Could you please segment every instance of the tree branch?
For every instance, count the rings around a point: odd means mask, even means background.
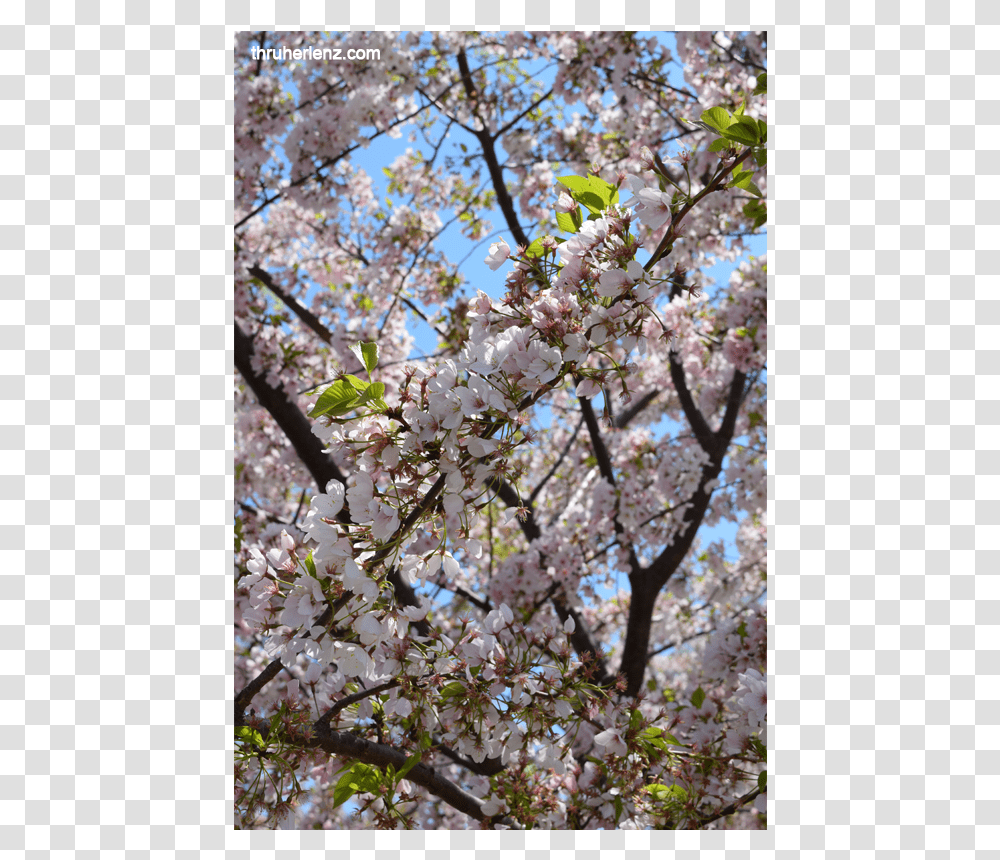
[[[584,422],[582,415],[581,418],[574,430],[572,435],[560,454],[558,458],[546,475],[542,479],[532,492],[527,500],[527,504],[531,506],[546,484],[555,473],[565,458],[571,448],[577,437],[580,429]]]
[[[331,333],[311,311],[303,306],[293,297],[276,284],[270,274],[255,263],[254,265],[246,269],[251,276],[261,281],[266,287],[283,301],[299,318],[309,328],[322,340],[328,344],[332,344],[333,337]]]
[[[483,123],[483,129],[473,132],[482,147],[484,156],[497,197],[498,204],[516,243],[520,246],[527,247],[530,243],[520,224],[514,208],[513,202],[503,178],[503,170],[497,158],[493,139]],[[475,104],[476,96],[464,48],[460,48],[457,59],[466,93],[471,104]]]
[[[300,459],[310,472],[317,484],[321,493],[325,492],[328,482],[335,479],[346,486],[347,479],[324,449],[323,443],[312,432],[310,424],[297,405],[289,401],[284,391],[272,387],[264,377],[253,370],[251,358],[253,348],[251,339],[243,331],[238,323],[234,323],[234,363],[262,406],[268,411],[288,438]],[[388,578],[394,589],[397,598],[402,604],[416,607],[421,605],[413,589],[393,567],[388,572]],[[342,524],[348,525],[352,522],[346,510],[342,508],[337,517]],[[424,636],[429,630],[425,621],[414,622]],[[411,524],[417,514],[416,510],[406,522]],[[443,475],[439,483],[443,485]]]
[[[623,429],[638,415],[661,393],[659,389],[653,388],[641,398],[615,417],[613,425],[616,429]]]
[[[574,649],[583,662],[592,661],[595,667],[596,681],[601,686],[610,687],[614,682],[615,678],[608,670],[599,644],[583,618],[578,612],[570,607],[566,598],[557,590],[552,596],[553,606],[561,622],[565,623],[568,618],[573,617],[575,628],[569,639]],[[541,537],[541,532],[534,514],[533,505],[527,501],[523,506],[528,511],[524,520],[518,519],[522,532],[529,544]],[[501,500],[508,507],[518,508],[522,507],[518,493],[510,484],[498,478],[492,484]]]
[[[372,742],[352,734],[330,730],[326,724],[317,722],[314,726],[316,732],[309,745],[312,749],[320,749],[329,754],[343,758],[362,762],[384,768],[391,764],[397,771],[401,770],[409,758],[409,754],[388,745]],[[408,772],[406,779],[424,788],[456,809],[478,821],[486,822],[494,820],[513,829],[523,829],[519,823],[508,817],[492,818],[483,812],[484,801],[470,794],[423,763],[419,763]]]
[[[687,385],[683,367],[678,360],[677,353],[672,349],[669,354],[671,378],[684,413],[701,448],[710,456],[714,455],[716,443],[716,437],[695,403]]]
[[[346,478],[328,454],[324,453],[323,443],[313,433],[309,422],[297,406],[289,401],[285,392],[270,385],[264,376],[254,371],[251,358],[253,351],[252,341],[236,321],[234,325],[234,365],[253,392],[259,404],[269,412],[291,443],[297,454],[312,476],[321,493],[325,492],[327,484],[333,479],[346,484]]]
[[[593,447],[600,471],[602,475],[612,487],[616,487],[610,456],[601,435],[599,426],[589,398],[580,398],[581,410],[590,435]],[[635,580],[642,576],[643,570],[633,548],[629,544],[628,549],[629,558],[630,580]],[[620,540],[624,541],[625,531],[620,521],[616,510],[613,519],[614,528]]]

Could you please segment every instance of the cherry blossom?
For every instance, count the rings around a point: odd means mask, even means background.
[[[510,249],[506,242],[502,240],[499,242],[495,243],[490,246],[489,254],[485,260],[486,264],[494,271],[498,269],[510,255]]]

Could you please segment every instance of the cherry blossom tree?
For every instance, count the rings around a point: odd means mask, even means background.
[[[766,785],[766,258],[747,254],[747,241],[766,223],[766,36],[753,33],[677,33],[675,43],[648,33],[354,33],[238,33],[235,49],[235,815],[239,828],[764,828]],[[405,135],[408,148],[373,178],[364,150]],[[739,261],[727,283],[714,284],[705,271],[718,261]],[[420,330],[432,334],[431,354],[415,358]],[[481,288],[494,271],[504,278],[503,294]],[[478,275],[453,258],[462,241]]]

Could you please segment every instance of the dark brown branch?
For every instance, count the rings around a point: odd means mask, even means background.
[[[677,354],[672,350],[670,354],[670,367],[671,377],[679,400],[686,417],[702,450],[710,456],[714,455],[716,444],[716,437],[695,403],[686,382],[684,370],[677,358]]]
[[[522,111],[497,130],[492,136],[492,140],[497,140],[525,116],[540,105],[554,94],[554,90],[551,89],[537,100],[533,102]]]
[[[271,415],[288,438],[300,459],[314,478],[322,494],[330,480],[336,480],[346,485],[347,479],[324,449],[323,443],[313,434],[308,420],[297,406],[289,401],[284,391],[271,386],[263,375],[253,371],[251,357],[253,350],[251,338],[243,332],[238,323],[234,323],[234,363],[260,403]],[[401,604],[419,607],[419,601],[413,589],[394,568],[388,571],[388,577]],[[414,622],[422,636],[430,632],[425,621]],[[345,525],[351,522],[346,510],[342,509],[338,515],[338,520]],[[408,529],[418,514],[416,510],[403,526]],[[385,561],[386,553],[377,562]],[[443,486],[443,475],[439,482]]]
[[[252,341],[236,321],[234,325],[234,365],[249,386],[262,407],[268,411],[288,438],[300,459],[312,476],[321,493],[326,491],[327,484],[333,479],[346,484],[346,478],[328,454],[324,452],[324,445],[313,433],[309,422],[298,407],[289,401],[284,391],[271,386],[263,375],[254,371],[251,358],[253,351]]]
[[[528,506],[532,505],[535,500],[548,481],[551,479],[567,455],[578,435],[580,428],[583,424],[582,416],[574,430],[572,435],[560,454],[557,460],[531,493],[527,501]]]
[[[326,725],[317,723],[315,727],[316,732],[309,745],[313,748],[341,758],[358,761],[384,768],[391,765],[398,771],[402,769],[409,757],[407,753],[385,744],[379,744],[349,733],[331,731]],[[492,819],[483,812],[484,801],[473,796],[423,763],[419,763],[408,772],[406,779],[424,788],[459,811],[478,821],[494,820],[513,829],[522,829],[519,823],[508,817]]]
[[[322,724],[328,727],[333,717],[349,706],[355,703],[393,688],[399,685],[399,680],[393,680],[368,689],[363,689],[335,702],[328,711],[316,721],[316,725]]]
[[[616,487],[612,466],[609,453],[601,435],[599,426],[589,398],[580,398],[582,414],[588,429],[600,472],[612,487]],[[642,568],[633,548],[629,545],[628,550],[629,558],[630,580],[634,580],[642,575]],[[613,525],[620,540],[624,540],[625,532],[616,511],[613,518]]]
[[[612,487],[616,485],[609,453],[603,441],[598,423],[589,398],[580,398],[581,412],[591,438],[591,442],[600,472]]]
[[[328,344],[332,344],[333,337],[331,333],[313,313],[275,283],[271,275],[256,264],[246,269],[250,275],[257,279],[287,305],[299,318],[308,327],[322,340]]]
[[[654,388],[648,392],[641,398],[615,417],[613,424],[616,429],[623,429],[651,403],[661,393],[659,389]]]
[[[520,224],[503,177],[503,169],[498,161],[493,139],[483,123],[483,129],[473,132],[483,149],[483,154],[497,197],[497,202],[517,245],[527,247],[530,243]],[[478,98],[472,80],[464,48],[458,51],[457,59],[462,79],[470,104],[475,105]]]
[[[680,224],[699,201],[709,194],[718,190],[724,179],[732,173],[734,169],[752,154],[752,149],[748,148],[735,159],[733,163],[721,171],[699,192],[687,203],[683,206],[672,220],[670,226],[651,257],[643,267],[646,272],[651,272],[653,267],[663,257],[669,253],[674,242],[678,237]]]
[[[739,371],[735,371],[722,426],[730,431],[728,436],[710,431],[710,462],[704,466],[698,488],[692,498],[683,518],[681,531],[675,538],[674,542],[661,553],[646,570],[646,575],[632,581],[632,601],[622,658],[622,668],[627,678],[627,691],[629,695],[637,695],[640,689],[645,668],[651,630],[651,621],[654,601],[662,588],[682,563],[706,514],[713,493],[706,486],[720,474],[726,450],[731,442],[732,429],[735,425],[735,416],[742,402],[746,377]]]
[[[570,642],[583,663],[592,662],[595,668],[595,682],[602,686],[608,687],[614,683],[614,677],[608,670],[599,643],[580,614],[570,607],[565,597],[556,590],[552,596],[553,606],[562,623],[572,616],[576,628],[570,636]],[[541,532],[534,514],[533,507],[529,501],[522,506],[528,511],[524,519],[517,518],[522,531],[529,544],[541,537]],[[522,508],[521,500],[516,490],[509,484],[501,479],[496,479],[492,485],[502,502],[509,508]]]
[[[474,774],[485,776],[494,776],[507,768],[499,758],[486,758],[481,764],[463,757],[447,746],[438,744],[435,749],[457,764],[467,769]]]
[[[247,684],[236,696],[234,700],[234,725],[239,726],[245,725],[245,712],[251,701],[264,686],[276,677],[283,667],[280,658],[274,658],[258,676]],[[332,619],[336,611],[335,607],[327,606],[313,626],[326,627]],[[310,638],[311,634],[307,631],[303,634],[305,638]]]
[[[756,799],[761,793],[759,786],[755,788],[713,814],[699,819],[697,829],[702,829],[708,824],[718,819],[734,814],[737,810]]]
[[[238,229],[272,203],[284,197],[290,189],[298,186],[313,178],[323,178],[321,171],[326,168],[335,164],[339,160],[348,156],[353,152],[361,147],[360,143],[346,149],[337,155],[326,158],[312,171],[296,179],[291,181],[272,197],[266,199],[256,208],[234,225],[234,230]],[[406,123],[426,108],[422,106],[412,113],[389,124],[385,130],[377,131],[368,141],[370,143],[396,126]]]
[[[234,702],[234,725],[238,727],[245,725],[245,711],[254,697],[267,684],[276,677],[283,667],[281,660],[275,659],[255,678],[246,685],[236,696]]]

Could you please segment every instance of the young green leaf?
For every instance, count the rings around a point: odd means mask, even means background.
[[[381,786],[381,773],[378,768],[358,761],[348,771],[341,776],[334,790],[334,808],[338,807],[357,793],[373,793],[378,792]]]
[[[399,771],[397,775],[398,780],[403,778],[421,761],[423,754],[422,750],[411,755],[407,760],[403,767]]]
[[[747,117],[753,125],[752,131],[750,124],[741,123],[734,123],[721,133],[724,138],[734,141],[745,146],[755,146],[759,143],[756,122]]]
[[[464,686],[458,681],[453,681],[441,687],[439,694],[443,697],[453,697],[461,695],[464,690]]]
[[[357,391],[362,392],[367,390],[369,384],[357,377],[351,374],[345,374],[344,379]]]
[[[700,685],[694,692],[691,697],[692,704],[696,709],[701,707],[706,697],[705,692]]]
[[[570,190],[573,199],[585,206],[591,213],[598,214],[604,211],[609,206],[618,201],[618,188],[596,176],[589,174],[587,178],[572,175],[558,178],[558,182]]]
[[[263,750],[266,745],[264,740],[260,732],[247,726],[242,726],[235,729],[235,735],[241,743],[251,745],[257,750]]]
[[[646,790],[654,800],[662,802],[672,799],[681,802],[687,801],[688,796],[687,792],[681,785],[674,785],[668,786],[661,784],[651,784],[646,786]]]
[[[544,253],[543,241],[545,237],[539,237],[532,242],[525,251],[526,256],[533,257],[541,257]]]
[[[380,411],[388,408],[383,399],[385,391],[385,385],[379,381],[368,385],[366,389],[360,393],[358,403],[360,405],[370,405],[375,409]]]
[[[570,213],[556,212],[556,220],[560,229],[568,233],[573,234],[577,231],[578,227]]]
[[[322,415],[328,415],[335,417],[345,414],[357,405],[358,398],[357,389],[344,378],[336,381],[323,391],[319,397],[315,406],[309,413],[310,417],[316,418]]]
[[[377,343],[374,342],[358,343],[350,349],[354,353],[362,363],[368,373],[370,380],[371,374],[378,365],[379,353],[379,348]]]
[[[706,124],[719,133],[721,133],[732,125],[734,121],[733,117],[722,107],[716,106],[703,112],[700,117],[701,122]]]

